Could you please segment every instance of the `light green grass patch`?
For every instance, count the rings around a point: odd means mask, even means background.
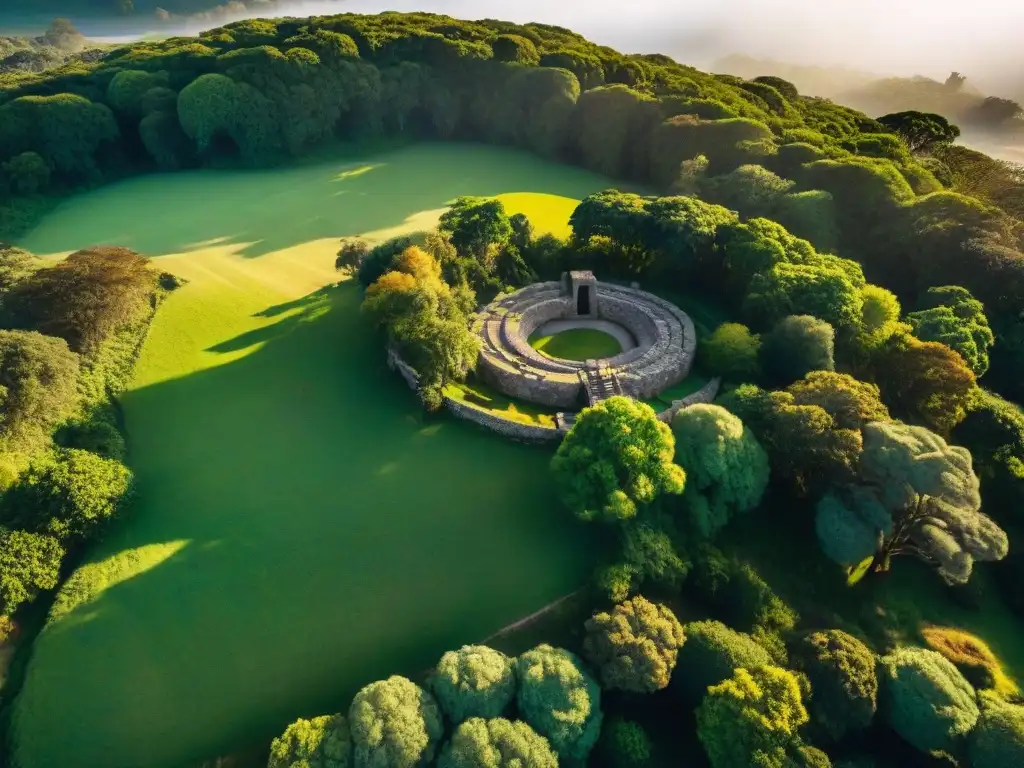
[[[480,639],[585,583],[593,563],[582,532],[554,501],[548,473],[549,450],[521,446],[444,416],[425,418],[414,394],[387,367],[382,344],[359,315],[360,293],[354,285],[335,286],[334,258],[341,237],[361,235],[375,239],[431,227],[449,202],[460,195],[497,196],[511,190],[534,201],[553,195],[571,201],[610,186],[607,180],[581,170],[551,165],[521,152],[477,146],[424,144],[366,156],[337,154],[291,167],[260,171],[201,171],[134,178],[66,200],[19,244],[38,254],[56,256],[96,242],[123,245],[155,257],[159,268],[187,279],[158,312],[123,406],[139,497],[135,509],[93,552],[58,600],[59,611],[37,639],[10,730],[18,763],[28,766],[139,768],[188,764],[275,736],[294,718],[342,710],[360,685],[391,674],[414,674],[435,663],[443,651]]]
[[[530,337],[529,342],[532,347],[546,356],[576,361],[581,361],[614,357],[623,351],[619,341],[609,334],[592,328],[575,328],[565,330],[553,335],[542,335],[536,334]]]
[[[554,413],[539,406],[521,401],[514,400],[499,393],[481,382],[473,380],[449,385],[445,389],[445,394],[454,399],[491,412],[506,419],[529,425],[552,427],[556,426]]]

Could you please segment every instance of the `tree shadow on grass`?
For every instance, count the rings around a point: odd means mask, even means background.
[[[154,256],[220,246],[247,257],[258,257],[311,241],[383,231],[402,221],[416,226],[425,213],[442,210],[458,195],[488,196],[520,191],[538,191],[578,198],[612,185],[609,181],[581,169],[549,163],[523,151],[470,144],[423,143],[368,156],[342,149],[312,161],[273,169],[237,171],[198,171],[152,175],[126,180],[65,201],[55,214],[20,242],[21,246],[40,255],[69,251],[95,244],[117,244]]]
[[[358,315],[359,290],[347,284],[316,293],[297,309],[305,320],[274,322],[257,350],[236,361],[126,393],[124,405],[140,502],[91,559],[131,574],[47,628],[38,639],[13,722],[19,757],[25,765],[101,766],[175,766],[274,735],[297,716],[344,710],[356,688],[390,674],[412,674],[434,663],[443,651],[484,637],[580,585],[592,566],[593,551],[583,531],[553,503],[547,471],[549,451],[515,444],[448,418],[424,420],[415,397],[386,366],[383,351]],[[131,563],[142,546],[183,543],[149,569]],[[61,738],[53,738],[53,723],[61,723]]]

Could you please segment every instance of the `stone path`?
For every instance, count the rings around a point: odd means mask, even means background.
[[[620,345],[623,352],[627,351],[636,347],[637,343],[628,330],[619,324],[605,320],[580,318],[578,319],[552,320],[545,323],[536,330],[532,335],[553,336],[568,330],[581,329],[590,329],[605,333],[616,339]]]

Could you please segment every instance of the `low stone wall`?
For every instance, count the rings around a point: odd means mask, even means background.
[[[456,400],[445,395],[443,399],[444,408],[456,418],[474,423],[489,430],[516,440],[530,442],[548,442],[560,440],[564,433],[557,428],[524,424],[503,418],[493,413]],[[394,350],[388,348],[388,364],[391,369],[397,371],[413,391],[418,391],[419,376],[417,372],[403,360]]]
[[[516,440],[530,442],[549,442],[559,440],[564,436],[557,428],[538,425],[528,425],[502,418],[491,412],[476,408],[468,404],[445,397],[445,407],[447,411],[457,418],[477,424],[489,430]]]
[[[658,414],[658,418],[663,422],[670,423],[676,414],[681,410],[687,407],[698,404],[707,404],[712,402],[717,395],[721,384],[721,378],[714,378],[699,390],[681,399],[672,402],[671,406],[666,410]]]
[[[554,408],[574,409],[579,406],[582,390],[582,384],[577,376],[562,373],[539,376],[531,372],[502,367],[491,364],[485,358],[481,357],[482,364],[478,366],[477,373],[484,382],[510,397]]]

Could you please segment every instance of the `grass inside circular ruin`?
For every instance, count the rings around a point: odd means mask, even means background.
[[[612,357],[619,354],[622,350],[620,343],[611,335],[599,330],[587,328],[568,329],[552,335],[534,335],[529,340],[530,346],[547,356],[577,361],[591,359]]]

